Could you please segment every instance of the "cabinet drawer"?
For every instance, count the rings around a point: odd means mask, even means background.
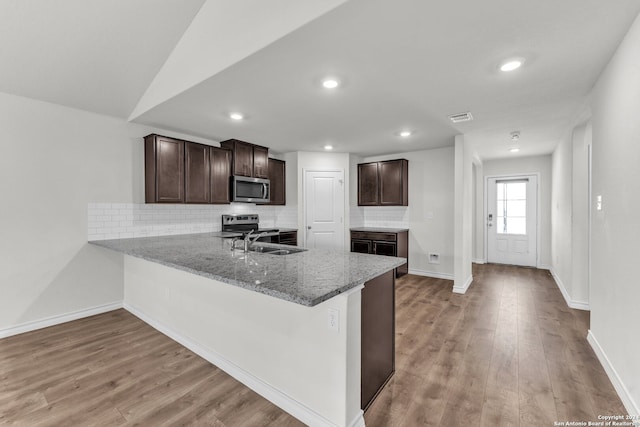
[[[351,231],[351,239],[373,240],[384,241],[391,241],[395,242],[397,239],[397,233],[371,232],[361,232]]]
[[[351,252],[362,253],[368,254],[372,253],[372,243],[370,240],[366,240],[352,239],[351,242]]]
[[[393,256],[397,256],[397,247],[395,242],[383,241],[375,240],[377,241],[373,241],[372,253],[378,255]]]

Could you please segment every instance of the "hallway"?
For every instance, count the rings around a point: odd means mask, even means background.
[[[618,415],[627,413],[586,339],[589,323],[589,312],[569,309],[548,271],[519,267],[487,264],[474,266],[474,281],[465,295],[451,293],[451,281],[409,275],[397,281],[396,298],[397,315],[396,330],[396,374],[365,415],[367,427],[436,425],[443,426],[481,425],[486,426],[553,426],[555,421],[598,421],[598,415]]]

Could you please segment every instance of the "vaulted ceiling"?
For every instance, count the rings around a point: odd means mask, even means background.
[[[521,131],[519,156],[550,153],[586,104],[590,90],[640,10],[640,0],[564,0],[560,2],[513,0],[448,0],[436,1],[410,0],[109,0],[3,0],[0,4],[0,91],[20,95],[216,140],[239,138],[270,147],[275,151],[318,150],[330,143],[336,151],[370,155],[452,146],[454,134],[465,133],[483,158],[506,157],[511,146],[510,131]],[[498,65],[509,57],[524,57],[524,66],[510,73],[499,72]],[[470,110],[475,120],[453,125],[446,116]],[[320,85],[325,76],[335,76],[342,84],[331,92]],[[245,120],[233,121],[228,116],[231,111],[243,112]],[[397,135],[405,128],[414,133],[406,139]]]

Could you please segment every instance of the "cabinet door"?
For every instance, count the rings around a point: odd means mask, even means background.
[[[365,283],[361,293],[361,409],[366,410],[373,401],[378,392],[386,383],[395,371],[395,301],[394,297],[395,281],[393,271],[389,271]]]
[[[372,253],[372,242],[369,240],[364,240],[352,239],[351,242],[351,252],[362,253],[363,253],[367,254]]]
[[[232,151],[215,147],[210,147],[210,172],[211,182],[210,186],[211,194],[210,199],[211,203],[220,204],[227,204],[231,202],[230,193],[230,186]]]
[[[209,203],[210,197],[210,173],[209,146],[190,142],[185,142],[185,203]]]
[[[279,236],[279,243],[282,244],[288,245],[297,246],[297,231],[291,231],[287,232],[281,232]]]
[[[253,146],[253,176],[259,178],[269,178],[269,167],[268,148],[260,146]]]
[[[396,256],[397,252],[397,247],[395,242],[383,241],[373,241],[372,253],[377,255],[392,256]]]
[[[184,203],[184,142],[182,141],[157,135],[150,135],[145,138],[145,164],[146,198],[146,203]]]
[[[285,170],[286,166],[286,162],[276,159],[268,158],[268,166],[269,172],[268,177],[270,181],[270,205],[286,205],[286,200],[285,188],[286,184],[286,175]]]
[[[233,157],[234,167],[232,172],[236,175],[245,176],[249,177],[253,176],[253,147],[251,144],[240,141],[235,142],[235,149]]]
[[[358,164],[358,205],[364,206],[379,205],[378,171],[378,162]]]
[[[385,205],[408,206],[408,201],[407,183],[408,177],[408,162],[404,159],[379,162],[380,192],[380,205]]]
[[[408,274],[408,232],[404,231],[397,234],[397,251],[396,256],[405,258],[407,259],[407,263],[401,266],[396,268],[396,277],[399,277],[403,275]]]

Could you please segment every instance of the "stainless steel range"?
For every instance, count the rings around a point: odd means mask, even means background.
[[[259,228],[259,214],[232,214],[230,215],[222,215],[222,232],[235,232],[242,233],[243,237],[253,231],[254,234],[262,234],[258,241],[279,243],[279,229],[273,228]]]

